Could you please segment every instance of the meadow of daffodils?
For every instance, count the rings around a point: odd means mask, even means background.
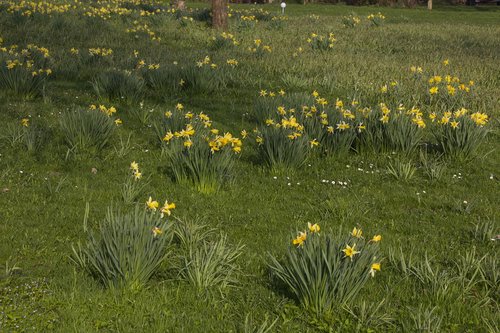
[[[0,0],[0,325],[0,332],[500,332],[499,212],[500,174],[500,78],[498,74],[500,40],[499,11],[491,5],[472,8],[438,5],[431,13],[422,8],[368,7],[288,4],[284,14],[278,4],[228,6],[228,29],[212,30],[209,3],[190,3],[181,11],[160,0],[74,0],[26,1]]]

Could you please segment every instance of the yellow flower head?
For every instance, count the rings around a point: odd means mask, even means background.
[[[381,235],[376,235],[370,240],[373,242],[377,242],[381,241],[382,237]]]
[[[149,209],[153,211],[156,211],[159,206],[159,204],[156,200],[152,200],[152,199],[151,195],[146,203],[146,207]]]
[[[317,147],[315,146],[319,146],[320,143],[316,140],[318,139],[314,139],[310,141],[309,142],[309,143],[311,147],[312,148]]]
[[[313,233],[318,232],[320,232],[320,226],[316,223],[317,224],[312,224],[308,222],[308,227],[309,231]]]
[[[361,238],[362,236],[362,230],[355,227],[354,228],[351,233],[351,236],[358,238]]]
[[[29,119],[27,118],[23,118],[21,121],[22,126],[27,127],[29,126]]]
[[[130,168],[130,169],[134,171],[138,171],[139,170],[139,166],[137,162],[133,161],[132,163],[131,161]]]
[[[155,226],[152,230],[153,236],[156,237],[162,234],[163,232],[160,228],[156,227]]]
[[[162,208],[161,207],[162,218],[164,214],[165,214],[169,216],[171,215],[171,210],[175,209],[176,207],[175,203],[168,203],[168,200],[166,200]]]
[[[355,248],[356,244],[355,243],[352,247],[346,244],[346,247],[341,251],[345,253],[345,257],[349,257],[352,261],[352,259],[356,254],[360,253],[360,251],[356,251]]]
[[[296,238],[292,240],[293,245],[295,245],[299,246],[303,245],[304,241],[306,240],[307,236],[306,232],[300,232]]]
[[[373,263],[369,272],[372,277],[374,277],[376,271],[380,271],[380,263]]]

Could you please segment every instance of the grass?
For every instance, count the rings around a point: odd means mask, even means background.
[[[288,4],[289,19],[279,29],[262,20],[254,28],[238,29],[233,19],[230,28],[242,45],[214,50],[210,40],[215,34],[202,22],[178,23],[170,15],[117,17],[105,20],[69,13],[25,17],[7,13],[0,4],[0,36],[4,45],[33,43],[50,49],[49,65],[52,70],[41,96],[27,99],[7,91],[0,92],[0,283],[0,331],[65,332],[247,331],[272,325],[271,331],[328,331],[351,332],[370,329],[381,332],[423,329],[447,332],[491,332],[498,321],[498,296],[494,291],[494,272],[486,270],[498,259],[498,243],[490,238],[500,232],[498,187],[500,159],[498,49],[497,6],[473,8],[438,6],[435,10],[391,8]],[[432,110],[442,107],[425,98],[427,86],[409,85],[409,67],[415,65],[422,66],[427,74],[444,74],[445,69],[465,80],[475,80],[475,92],[453,102],[490,115],[489,132],[474,161],[443,161],[444,168],[435,177],[411,155],[413,175],[402,182],[385,171],[399,159],[391,152],[366,152],[324,157],[312,156],[301,168],[275,175],[264,168],[251,144],[244,140],[243,152],[235,162],[232,181],[212,194],[199,193],[191,186],[176,183],[169,173],[152,122],[180,102],[187,109],[208,114],[218,129],[234,133],[255,128],[254,110],[260,89],[310,94],[315,89],[333,103],[337,97],[347,101],[355,97],[374,107],[381,101],[424,105]],[[168,259],[142,291],[108,290],[70,262],[71,246],[86,239],[83,229],[85,202],[89,202],[89,227],[94,228],[105,218],[107,206],[121,204],[123,182],[133,160],[140,163],[142,174],[148,181],[138,202],[145,202],[150,196],[177,203],[173,214],[183,220],[201,219],[210,228],[227,235],[227,243],[244,245],[238,260],[237,283],[223,294],[200,298],[197,290],[180,278]],[[382,260],[382,271],[369,281],[352,305],[322,318],[308,316],[290,294],[274,285],[268,274],[268,254],[281,259],[291,242],[290,236],[309,222],[320,224],[323,232],[361,227],[366,235],[382,234],[380,250],[384,257],[402,252],[413,261],[406,274],[399,268],[397,260]],[[117,107],[113,117],[123,121],[104,147],[87,155],[70,155],[60,125],[61,114],[93,104]],[[91,82],[110,69],[134,71],[140,59],[169,69],[176,88],[153,91],[144,86],[143,105],[152,115],[137,118],[142,109],[134,99],[97,95]],[[24,143],[9,136],[8,128],[20,127],[24,117],[48,130],[42,145],[28,151]],[[470,252],[485,264],[471,282],[454,280],[457,264]],[[383,25],[375,28],[362,24],[351,29],[342,27],[341,17],[355,12],[361,19],[380,10],[387,18]],[[312,51],[306,41],[311,31],[325,35],[334,31],[337,41],[332,51]],[[224,69],[215,80],[191,72],[195,62],[207,57]],[[436,302],[440,295],[446,294],[446,282],[455,295],[457,286],[466,283],[473,288],[456,301]],[[148,25],[162,41],[152,40],[142,33],[126,33],[136,19]],[[382,96],[378,89],[393,80],[403,83],[401,93]],[[273,51],[258,57],[246,49],[258,38]],[[113,49],[111,57],[89,58],[85,50],[97,47]],[[432,271],[447,277],[445,282],[435,282],[425,265],[429,259]],[[192,81],[184,87],[176,87],[178,74]],[[238,59],[237,68],[223,67],[227,59]],[[278,6],[266,5],[257,7],[278,13]],[[207,4],[189,3],[187,7],[204,8]],[[233,9],[246,10],[252,6],[234,5]],[[442,60],[449,59],[450,67],[443,68]],[[70,53],[71,48],[79,49],[79,56]],[[300,46],[305,51],[294,57]]]

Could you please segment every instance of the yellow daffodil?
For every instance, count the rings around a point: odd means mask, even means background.
[[[377,242],[381,241],[382,237],[381,235],[376,235],[370,240],[373,242]]]
[[[355,248],[356,244],[355,243],[352,247],[346,244],[346,247],[341,251],[345,253],[345,257],[348,257],[352,260],[354,256],[355,255],[359,253],[360,253],[360,251],[356,251]]]
[[[151,195],[146,203],[146,207],[151,210],[154,211],[158,210],[159,204],[156,200],[153,200]]]
[[[371,266],[370,272],[369,272],[372,277],[374,277],[376,271],[380,271],[380,267],[381,267],[380,263],[373,263]]]
[[[21,121],[21,125],[25,127],[29,127],[29,119],[27,118],[23,118]]]
[[[155,226],[152,230],[153,236],[156,237],[162,234],[163,232],[160,228],[156,227]]]
[[[362,236],[362,230],[355,227],[354,228],[351,233],[351,236],[358,238],[361,238]]]
[[[304,241],[306,240],[307,236],[306,232],[300,232],[296,238],[292,240],[293,245],[295,245],[299,246],[303,245]]]
[[[310,147],[313,148],[317,146],[319,146],[320,143],[316,140],[318,139],[314,139],[310,141],[309,140]]]
[[[130,168],[130,169],[134,171],[138,171],[139,170],[139,166],[137,162],[133,161],[132,163],[131,161]]]
[[[320,232],[320,226],[317,224],[312,224],[308,222],[308,228],[310,232],[315,233],[316,231],[316,233]]]
[[[166,200],[163,206],[160,211],[161,211],[162,217],[165,215],[171,216],[171,210],[175,209],[176,207],[175,203],[168,203],[168,200]]]

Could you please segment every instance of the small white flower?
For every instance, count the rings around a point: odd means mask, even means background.
[[[272,178],[276,180],[277,178],[277,176],[275,176]]]
[[[288,186],[291,186],[291,183],[287,183]]]

